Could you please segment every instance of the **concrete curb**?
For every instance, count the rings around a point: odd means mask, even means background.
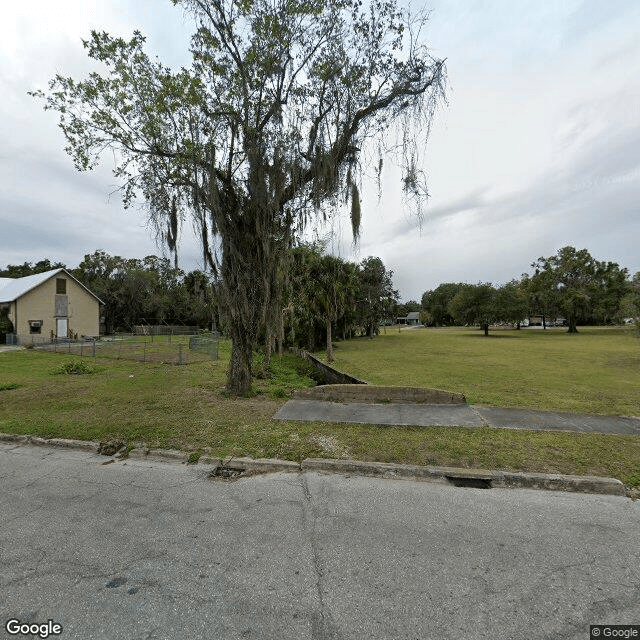
[[[122,455],[123,458],[148,460],[166,462],[177,462],[182,464],[186,464],[188,460],[188,454],[182,451],[177,450],[151,449],[144,447],[138,447],[129,451],[127,455]],[[115,457],[120,457],[117,453]]]
[[[411,479],[463,487],[484,488],[510,488],[573,492],[618,496],[637,495],[634,489],[627,490],[622,482],[614,478],[521,472],[412,465],[339,459],[321,459],[307,458],[300,463],[275,459],[256,459],[244,457],[226,459],[212,458],[205,454],[199,458],[198,464],[213,467],[212,473],[219,469],[233,473],[247,475],[262,473],[312,471],[376,477],[391,479]],[[26,445],[60,447],[98,453],[100,442],[59,439],[49,439],[33,436],[0,433],[0,442]],[[137,446],[126,455],[116,454],[116,458],[126,458],[164,462],[187,464],[190,455],[180,450],[155,450]]]
[[[627,492],[624,484],[617,479],[588,476],[581,476],[469,469],[449,467],[437,467],[354,461],[356,460],[304,459],[301,464],[302,471],[321,471],[353,475],[363,475],[387,478],[402,478],[479,488],[524,488],[555,491],[563,491],[621,496],[625,496]]]
[[[98,449],[100,443],[93,441],[87,441],[68,439],[64,439],[56,438],[48,439],[36,436],[26,435],[17,435],[0,433],[0,442],[12,442],[24,444],[30,444],[36,446],[47,446],[77,449],[97,453]]]
[[[261,473],[268,472],[298,472],[302,469],[300,463],[290,461],[275,459],[268,459],[236,458],[226,462],[223,461],[224,466],[231,467],[237,466],[243,468],[249,472]]]

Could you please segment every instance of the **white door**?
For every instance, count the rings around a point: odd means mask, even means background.
[[[57,338],[67,338],[68,330],[68,318],[56,318],[56,330]]]

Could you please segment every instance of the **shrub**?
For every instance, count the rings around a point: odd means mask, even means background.
[[[63,363],[57,368],[56,373],[59,374],[70,374],[77,375],[88,374],[92,374],[96,371],[94,367],[81,360],[75,360]]]

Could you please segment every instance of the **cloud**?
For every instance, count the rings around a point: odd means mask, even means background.
[[[352,249],[348,218],[333,220],[319,232],[336,231],[332,248],[351,260],[377,254],[393,272],[404,299],[415,298],[444,281],[505,282],[527,270],[531,261],[567,245],[588,249],[598,259],[613,260],[635,272],[640,269],[636,238],[640,237],[640,125],[640,6],[635,0],[591,1],[568,0],[560,3],[433,0],[434,11],[428,27],[435,54],[447,57],[452,86],[449,108],[439,111],[425,153],[432,197],[424,210],[423,225],[403,207],[398,175],[391,170],[385,178],[383,201],[377,205],[374,185],[363,184],[363,231],[360,247]],[[91,67],[80,42],[95,27],[127,38],[136,27],[148,36],[148,50],[173,66],[188,64],[187,41],[192,25],[170,2],[154,0],[68,0],[57,3],[34,2],[7,5],[0,28],[0,90],[4,96],[0,106],[0,265],[50,257],[74,266],[85,254],[101,247],[113,254],[136,258],[158,251],[142,210],[123,211],[108,165],[89,173],[77,173],[63,150],[64,142],[55,117],[25,93],[43,85],[57,72],[81,78]],[[182,264],[189,268],[201,266],[200,249],[187,223]]]
[[[395,272],[396,283],[405,299],[414,298],[443,282],[456,281],[504,283],[529,271],[530,263],[540,256],[552,255],[564,245],[586,248],[598,259],[614,261],[634,272],[640,270],[640,255],[637,250],[637,239],[640,235],[640,130],[635,117],[628,116],[640,112],[640,96],[625,88],[605,96],[574,103],[565,113],[552,137],[553,160],[546,168],[516,187],[509,189],[477,189],[455,199],[434,198],[434,205],[427,207],[421,233],[415,220],[402,217],[388,224],[374,235],[364,233],[363,246],[365,254],[377,252]]]

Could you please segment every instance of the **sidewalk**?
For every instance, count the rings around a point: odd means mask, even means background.
[[[519,409],[493,408],[462,404],[430,404],[335,402],[294,398],[286,403],[273,418],[281,420],[338,422],[387,425],[494,427],[503,428],[582,432],[630,435],[640,435],[640,418],[589,415]]]
[[[24,348],[22,346],[6,345],[0,345],[0,353],[5,352],[7,352],[16,350]]]

